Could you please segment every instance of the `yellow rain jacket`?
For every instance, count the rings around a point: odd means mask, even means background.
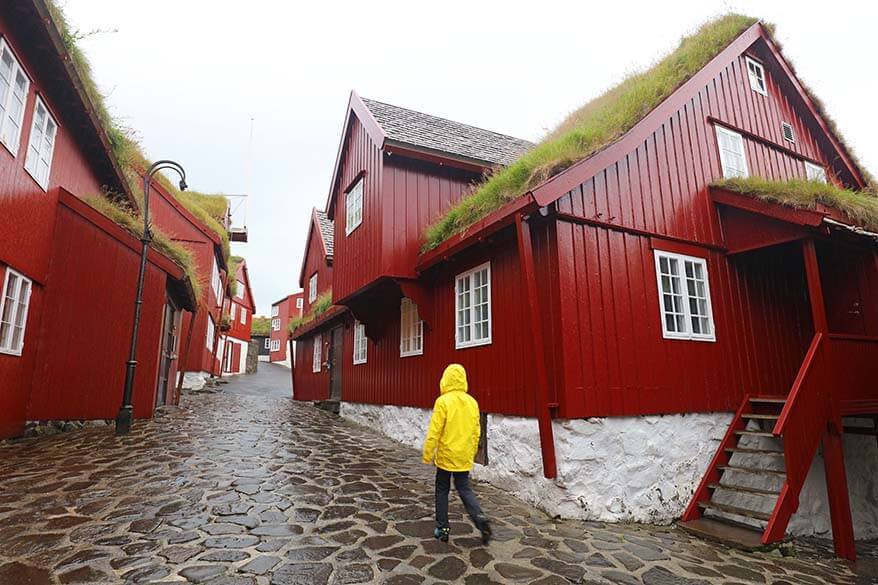
[[[436,399],[427,435],[424,444],[422,461],[427,464],[434,463],[438,467],[447,471],[468,471],[472,469],[480,435],[480,414],[477,401],[467,393],[468,389],[465,369],[460,364],[451,364],[445,370],[440,382],[440,396]]]

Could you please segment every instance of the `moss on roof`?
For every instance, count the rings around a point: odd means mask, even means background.
[[[541,142],[507,167],[497,170],[427,230],[424,238],[423,251],[432,249],[451,236],[462,231],[489,213],[580,161],[603,149],[620,138],[672,93],[702,68],[758,19],[736,14],[729,14],[706,23],[694,34],[684,38],[673,52],[646,71],[629,76],[619,84],[574,112]]]
[[[189,281],[197,304],[201,304],[204,281],[197,270],[193,257],[189,250],[179,244],[175,243],[159,229],[153,226],[151,230],[153,235],[152,247],[167,256],[183,268],[185,276]],[[121,203],[114,202],[102,196],[95,195],[84,199],[87,204],[139,239],[143,234],[143,221]]]
[[[761,200],[794,208],[814,210],[820,204],[842,212],[856,225],[872,231],[878,231],[878,194],[871,190],[857,191],[842,189],[830,184],[803,180],[773,181],[755,177],[716,180],[712,186],[754,197]]]
[[[138,172],[148,168],[151,164],[133,136],[133,131],[115,120],[109,112],[106,102],[95,81],[90,63],[78,44],[81,34],[72,30],[61,8],[57,6],[53,0],[46,0],[53,21],[69,54],[74,67],[78,73],[93,108],[107,135],[112,153],[124,174],[130,189],[140,204],[143,198],[142,180]],[[182,192],[165,177],[159,173],[157,178],[170,193],[176,199],[211,231],[221,239],[225,260],[230,256],[229,235],[223,224],[229,201],[221,195],[211,195],[188,191]]]
[[[227,272],[230,285],[230,292],[231,296],[237,296],[238,282],[236,276],[240,263],[244,261],[243,257],[237,256],[230,256],[228,263],[228,268]]]
[[[307,314],[291,319],[288,326],[288,330],[291,334],[298,328],[313,321],[332,307],[332,291],[329,289],[317,297],[311,305],[310,311]]]

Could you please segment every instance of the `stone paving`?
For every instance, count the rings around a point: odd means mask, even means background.
[[[283,396],[256,396],[235,389],[251,383],[243,379],[224,386],[223,393],[186,395],[181,407],[168,409],[154,420],[137,422],[130,436],[117,440],[109,428],[89,428],[59,435],[16,441],[0,447],[0,584],[125,583],[209,583],[213,585],[287,585],[383,583],[391,585],[525,583],[553,585],[566,583],[672,585],[764,583],[777,585],[878,583],[838,560],[820,543],[797,543],[794,556],[784,557],[777,553],[746,554],[699,541],[674,528],[599,524],[552,520],[539,511],[485,484],[475,486],[485,509],[494,518],[495,542],[483,547],[457,501],[452,502],[452,539],[449,545],[432,540],[432,468],[420,464],[417,453],[370,431]],[[857,570],[874,565],[878,546],[863,546]]]

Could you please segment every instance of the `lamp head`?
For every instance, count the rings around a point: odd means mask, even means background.
[[[185,191],[186,190],[188,186],[185,180],[186,179],[181,179],[179,183],[179,187],[181,191]]]

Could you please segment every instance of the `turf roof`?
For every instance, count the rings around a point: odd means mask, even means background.
[[[830,184],[803,180],[773,181],[755,177],[727,179],[714,182],[712,186],[753,197],[764,201],[799,209],[815,210],[818,204],[840,211],[855,225],[873,231],[878,231],[878,194],[870,190],[860,191],[841,189]]]
[[[583,159],[587,158],[619,139],[650,112],[759,19],[737,14],[729,14],[707,22],[695,33],[683,39],[674,51],[646,71],[629,76],[616,86],[574,112],[536,146],[507,167],[499,169],[477,186],[471,194],[459,202],[425,232],[423,251],[434,248],[453,235],[462,231],[486,215]]]
[[[291,334],[298,328],[313,321],[332,307],[332,291],[329,289],[317,297],[312,305],[309,313],[298,317],[291,319],[288,326],[288,330]]]

